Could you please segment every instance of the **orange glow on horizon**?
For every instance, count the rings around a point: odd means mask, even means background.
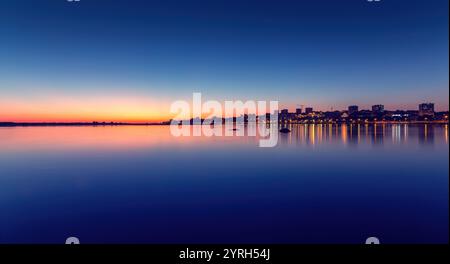
[[[87,99],[73,98],[53,98],[55,99],[37,100],[0,100],[0,122],[98,122],[122,122],[135,123],[160,122],[169,120],[171,116],[167,105],[171,104],[155,100],[151,100],[139,98],[107,98],[95,99],[91,98]]]

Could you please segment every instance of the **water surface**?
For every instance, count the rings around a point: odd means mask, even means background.
[[[0,128],[0,243],[63,243],[68,236],[78,236],[82,243],[363,243],[368,236],[378,236],[382,243],[448,243],[448,163],[449,153],[447,125],[296,125],[291,127],[293,133],[279,135],[278,145],[273,148],[259,148],[256,137],[172,137],[167,126],[27,127]]]

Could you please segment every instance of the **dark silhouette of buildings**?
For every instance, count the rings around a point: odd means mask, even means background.
[[[372,112],[377,113],[382,113],[384,110],[384,105],[379,104],[377,105],[373,105],[372,108]]]
[[[419,110],[394,110],[396,111],[385,110],[384,105],[373,105],[371,110],[360,110],[357,105],[348,106],[348,111],[313,111],[313,107],[307,107],[304,112],[298,107],[294,113],[289,113],[288,109],[283,109],[278,115],[280,123],[327,123],[331,122],[344,123],[355,123],[378,122],[448,122],[448,112],[434,112],[434,103],[424,103],[419,105]]]
[[[348,108],[348,114],[350,115],[354,115],[352,114],[358,113],[358,106],[354,105],[350,106]]]
[[[434,111],[434,104],[432,103],[423,103],[419,105],[419,116],[424,117],[424,116],[428,116],[430,117],[434,116],[435,112]]]

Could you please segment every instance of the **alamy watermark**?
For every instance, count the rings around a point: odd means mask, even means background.
[[[217,136],[259,136],[259,147],[273,147],[277,145],[278,139],[278,101],[257,101],[249,100],[245,102],[239,101],[225,101],[222,105],[219,101],[213,100],[202,102],[202,93],[193,93],[192,105],[191,103],[181,100],[171,103],[170,112],[176,116],[171,120],[170,127],[171,134],[176,137],[185,136],[204,136],[208,137]],[[244,134],[247,130],[247,135]]]

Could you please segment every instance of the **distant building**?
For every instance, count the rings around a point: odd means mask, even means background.
[[[301,115],[302,113],[302,109],[301,108],[297,108],[296,111],[296,115]]]
[[[358,113],[359,109],[358,106],[354,105],[350,106],[348,108],[348,114],[351,115],[357,113]]]
[[[328,112],[324,112],[323,117],[328,120],[339,120],[337,119],[341,118],[341,112],[339,111],[330,111]]]
[[[417,119],[419,114],[417,110],[407,110],[406,113],[407,118],[410,120],[415,120]]]
[[[305,108],[305,113],[308,114],[314,113],[313,112],[313,108],[312,107],[309,107]]]
[[[378,113],[382,113],[384,110],[384,105],[378,104],[380,105],[373,105],[372,108],[372,112]]]
[[[280,115],[280,117],[279,118],[281,122],[287,122],[288,118],[289,118],[289,114],[288,109],[282,109]]]
[[[419,105],[419,116],[434,116],[434,103],[423,103]]]

